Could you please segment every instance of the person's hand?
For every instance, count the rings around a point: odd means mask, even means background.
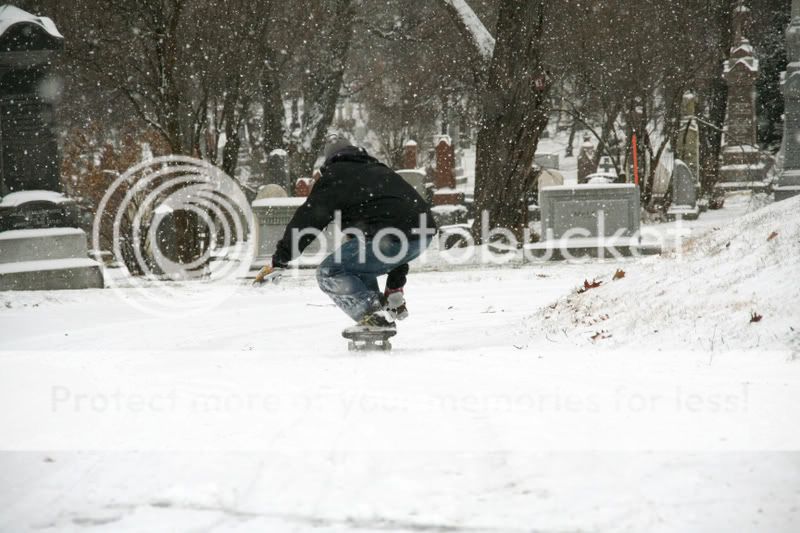
[[[278,268],[274,267],[271,265],[265,265],[257,274],[253,283],[253,286],[259,286],[267,283],[278,284],[283,276],[284,268]]]

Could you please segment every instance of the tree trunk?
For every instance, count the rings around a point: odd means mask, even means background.
[[[565,157],[574,157],[574,142],[578,127],[578,120],[572,119],[570,128],[570,132],[568,141],[567,146],[565,152]]]
[[[533,177],[531,170],[540,135],[547,123],[549,107],[548,93],[550,84],[541,62],[541,46],[547,2],[542,0],[525,2],[502,0],[496,32],[496,45],[483,96],[483,113],[477,140],[475,203],[478,216],[472,230],[477,243],[482,242],[480,213],[487,212],[489,219],[489,228],[507,228],[521,242],[528,220],[528,212],[525,198]]]
[[[270,49],[267,51],[266,64],[262,74],[261,86],[263,119],[263,147],[265,159],[274,149],[285,149],[286,126],[285,111],[281,90],[278,65],[275,52]]]

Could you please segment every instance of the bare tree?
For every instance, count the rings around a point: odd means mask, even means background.
[[[500,4],[494,44],[486,35],[485,30],[465,1],[442,0],[468,38],[467,42],[477,49],[479,60],[478,71],[488,66],[484,85],[481,89],[481,117],[477,143],[475,203],[476,211],[489,214],[490,227],[501,227],[511,229],[520,243],[528,221],[528,212],[525,198],[533,179],[531,168],[541,132],[547,124],[550,105],[548,97],[551,82],[545,69],[543,52],[553,12],[546,1],[519,2],[511,0],[502,0]],[[481,223],[478,218],[473,229],[473,235],[480,243]]]

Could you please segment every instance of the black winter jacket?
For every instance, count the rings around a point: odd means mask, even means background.
[[[366,153],[363,149],[352,147],[339,152],[330,159],[321,170],[321,175],[304,204],[298,208],[277,245],[272,264],[280,267],[292,260],[292,231],[309,228],[324,229],[334,218],[336,212],[341,211],[342,229],[359,229],[369,238],[384,228],[395,228],[412,238],[420,235],[411,231],[420,227],[420,215],[424,216],[426,228],[436,228],[428,203],[399,175]],[[315,238],[311,235],[303,235],[297,247],[301,253]]]

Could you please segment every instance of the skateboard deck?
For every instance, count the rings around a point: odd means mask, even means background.
[[[348,347],[349,351],[390,351],[392,347],[389,339],[396,335],[397,331],[383,331],[381,332],[369,332],[349,333],[343,332],[342,336],[349,340]]]

